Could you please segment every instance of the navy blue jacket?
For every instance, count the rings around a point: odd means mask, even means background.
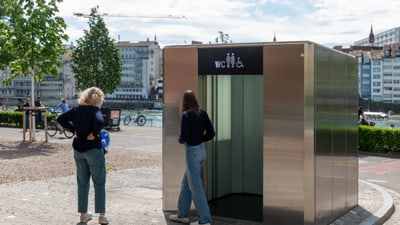
[[[180,124],[180,134],[178,140],[181,144],[185,143],[191,146],[195,146],[207,141],[211,140],[215,135],[215,131],[206,111],[200,110],[199,116],[193,111],[189,110],[182,113]]]
[[[76,134],[73,140],[73,148],[80,152],[84,152],[91,149],[96,148],[102,148],[102,145],[100,132],[104,125],[104,119],[101,111],[99,108],[92,106],[80,105],[74,107],[66,112],[62,114],[57,118],[57,122],[66,129],[67,129]],[[87,136],[91,133],[95,136],[95,140],[87,140]]]

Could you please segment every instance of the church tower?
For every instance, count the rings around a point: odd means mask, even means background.
[[[371,28],[369,36],[369,45],[370,43],[372,47],[375,41],[375,37],[374,36],[372,24],[371,23]]]

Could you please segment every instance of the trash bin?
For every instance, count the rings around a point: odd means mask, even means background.
[[[117,108],[101,108],[104,120],[104,128],[108,130],[115,129],[120,130],[120,123],[121,109]]]

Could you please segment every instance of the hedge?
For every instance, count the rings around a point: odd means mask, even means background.
[[[5,127],[13,127],[22,128],[23,116],[23,112],[10,112],[6,111],[8,112],[0,112],[0,126]],[[50,121],[58,115],[55,114],[47,113],[47,119],[48,123]],[[41,114],[44,115],[44,114],[45,113]]]
[[[359,128],[359,151],[367,152],[388,153],[400,153],[400,129],[394,128],[378,127],[362,125]]]

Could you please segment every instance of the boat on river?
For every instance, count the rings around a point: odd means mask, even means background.
[[[381,112],[364,112],[365,119],[370,120],[380,120],[389,119],[389,115],[385,113]]]

